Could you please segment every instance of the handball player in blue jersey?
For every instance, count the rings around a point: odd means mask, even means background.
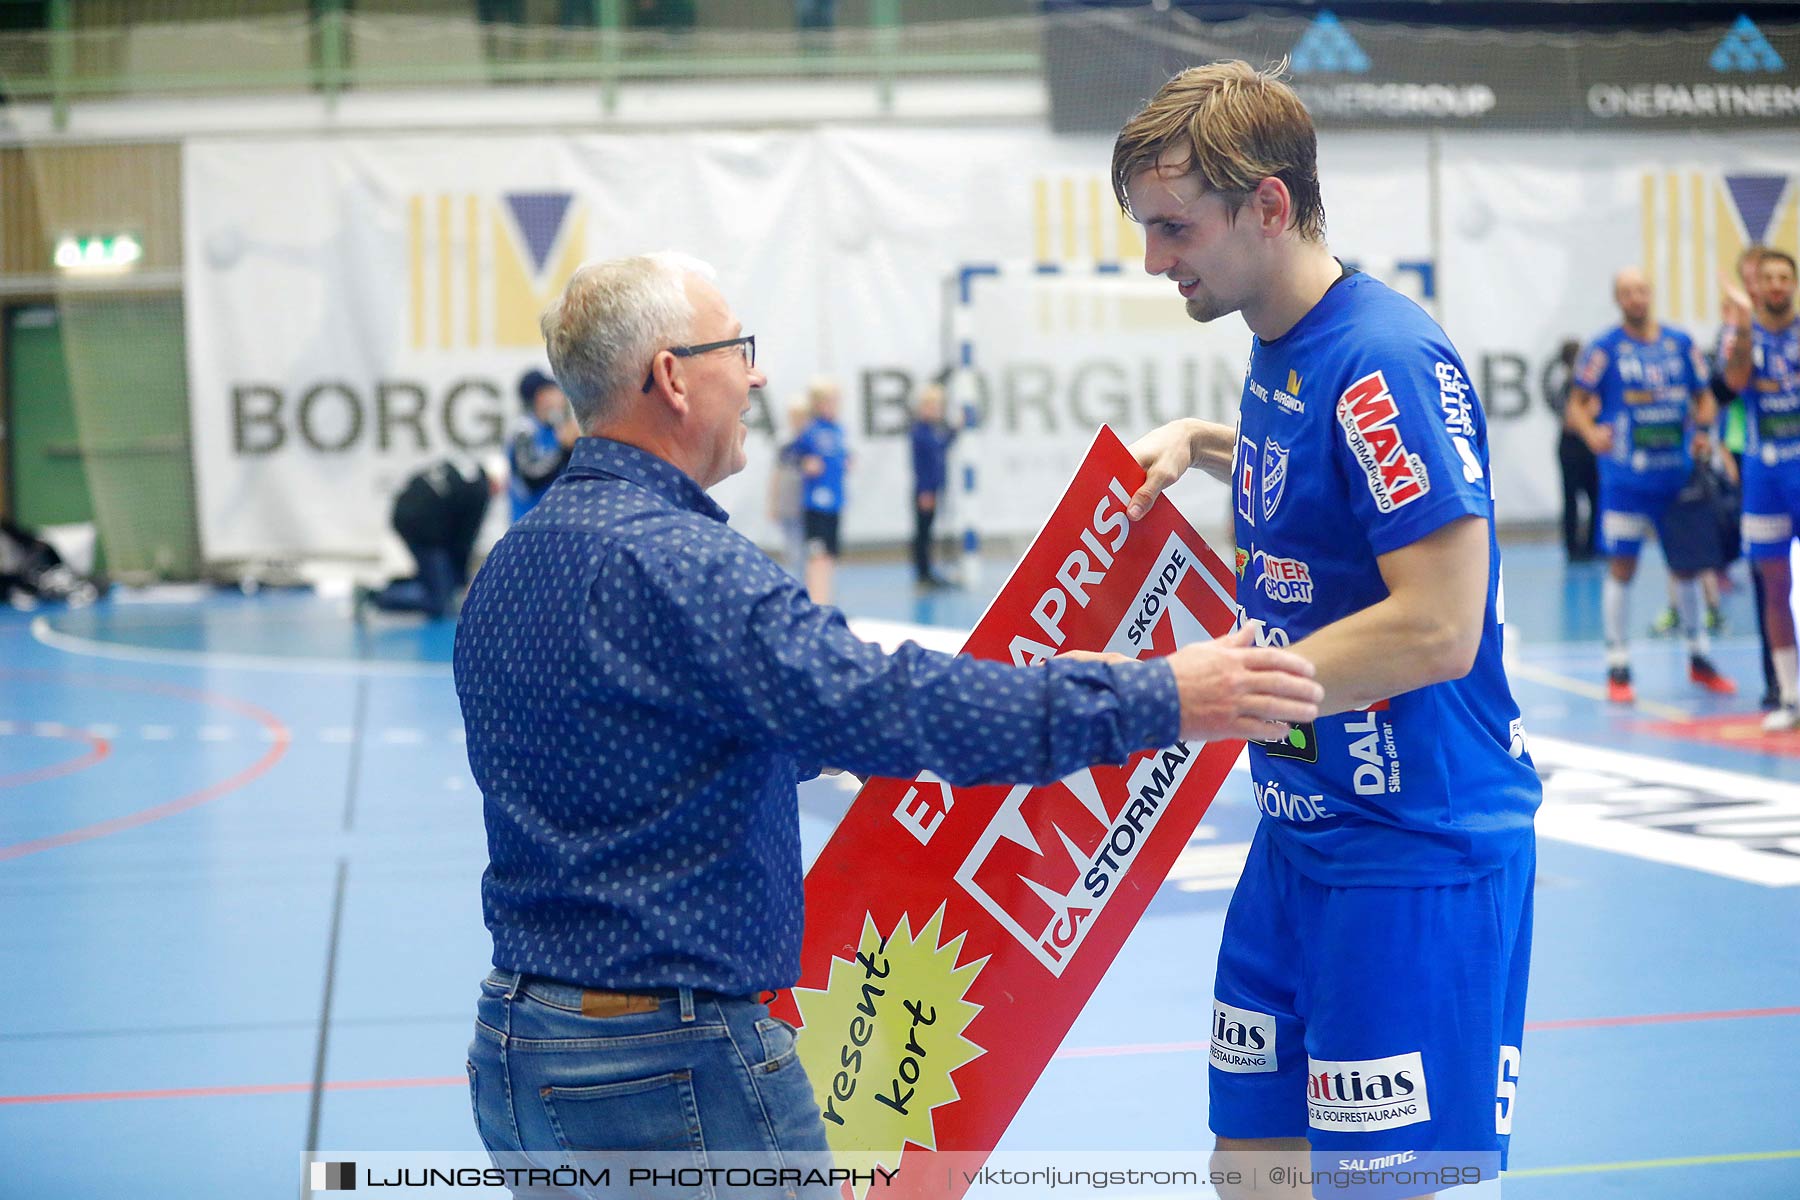
[[[1239,313],[1255,335],[1236,428],[1188,418],[1160,428],[1131,447],[1149,477],[1129,508],[1137,518],[1159,492],[1195,466],[1228,483],[1234,498],[1240,619],[1263,641],[1309,658],[1325,691],[1320,720],[1250,750],[1259,825],[1226,919],[1214,990],[1209,1117],[1221,1156],[1312,1153],[1313,1167],[1406,1159],[1420,1151],[1505,1155],[1518,1083],[1535,864],[1533,817],[1542,795],[1501,662],[1501,599],[1485,417],[1459,355],[1439,326],[1412,301],[1340,263],[1326,247],[1313,126],[1303,104],[1276,75],[1227,61],[1178,74],[1119,133],[1111,164],[1116,196],[1146,235],[1146,270],[1171,279],[1197,322]]]
[[[1726,384],[1745,404],[1746,442],[1743,464],[1743,537],[1747,555],[1762,578],[1768,641],[1778,683],[1781,704],[1764,718],[1765,731],[1784,732],[1800,727],[1800,704],[1794,619],[1791,604],[1792,575],[1790,555],[1796,520],[1800,520],[1800,325],[1795,314],[1795,260],[1783,251],[1766,250],[1759,264],[1754,320],[1749,305],[1740,300],[1729,304],[1724,373]]]
[[[1610,568],[1603,584],[1603,625],[1607,651],[1609,701],[1628,704],[1635,700],[1628,657],[1628,592],[1645,536],[1655,527],[1675,583],[1676,609],[1687,641],[1690,679],[1709,691],[1732,695],[1737,688],[1710,663],[1708,635],[1703,624],[1698,565],[1681,561],[1667,523],[1677,499],[1693,471],[1692,439],[1711,427],[1715,413],[1705,360],[1688,333],[1655,320],[1650,283],[1640,270],[1628,267],[1614,278],[1614,298],[1623,320],[1584,348],[1576,366],[1568,406],[1570,425],[1595,453],[1600,467],[1600,527]]]

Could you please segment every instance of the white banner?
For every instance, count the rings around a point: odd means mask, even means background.
[[[752,417],[751,467],[714,491],[746,534],[772,543],[767,474],[784,408],[820,373],[844,383],[846,430],[855,456],[843,529],[850,543],[904,539],[911,530],[906,404],[968,339],[988,425],[964,450],[984,463],[980,526],[989,533],[1032,532],[1100,420],[1127,437],[1182,411],[1225,419],[1248,335],[1235,317],[1205,329],[1185,322],[1172,285],[1143,278],[1138,231],[1118,216],[1107,181],[1108,138],[1057,138],[1034,128],[835,128],[774,133],[191,140],[185,148],[184,197],[189,366],[202,543],[208,559],[374,555],[385,541],[390,497],[411,470],[442,453],[495,451],[518,411],[516,379],[543,361],[536,316],[581,260],[673,246],[713,261],[772,381]],[[1712,279],[1747,235],[1793,247],[1796,203],[1791,157],[1769,140],[1443,135],[1436,153],[1422,135],[1338,133],[1325,140],[1320,161],[1333,250],[1432,306],[1465,356],[1489,412],[1501,521],[1549,520],[1559,508],[1554,421],[1543,399],[1560,339],[1588,337],[1612,321],[1608,278],[1618,267],[1648,259],[1673,316],[1710,341],[1718,295]],[[1020,263],[1089,280],[1066,303]],[[1192,489],[1195,520],[1214,527],[1223,501]],[[949,329],[965,275],[974,307]],[[1119,276],[1096,283],[1094,263],[1119,264]]]
[[[1735,260],[1746,243],[1758,240],[1794,252],[1800,240],[1800,195],[1793,138],[1704,135],[1523,136],[1465,134],[1443,138],[1441,184],[1444,197],[1441,316],[1468,362],[1490,420],[1497,504],[1501,520],[1550,518],[1561,511],[1555,447],[1559,426],[1542,399],[1562,376],[1555,363],[1556,348],[1565,337],[1585,342],[1620,320],[1612,299],[1611,279],[1620,268],[1641,264],[1651,276],[1659,318],[1685,329],[1710,350],[1718,334],[1720,278],[1735,280]]]

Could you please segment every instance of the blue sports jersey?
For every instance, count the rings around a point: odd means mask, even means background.
[[[1259,642],[1285,646],[1388,595],[1376,559],[1469,514],[1489,521],[1490,572],[1484,629],[1474,667],[1466,677],[1391,697],[1369,711],[1338,714],[1296,729],[1286,742],[1252,747],[1251,760],[1257,803],[1278,847],[1307,875],[1329,885],[1431,885],[1465,881],[1494,869],[1531,841],[1531,821],[1542,794],[1501,662],[1499,555],[1494,535],[1485,417],[1459,357],[1442,331],[1417,305],[1364,274],[1340,279],[1286,336],[1252,346],[1233,467],[1239,615],[1257,626]]]
[[[522,429],[514,435],[511,447],[511,467],[508,478],[508,492],[513,521],[517,521],[537,505],[560,470],[550,474],[548,479],[534,480],[527,477],[526,470],[533,465],[542,470],[544,465],[566,463],[567,453],[560,440],[556,426],[527,415]]]
[[[1743,395],[1747,416],[1746,453],[1747,459],[1770,467],[1800,459],[1800,320],[1795,320],[1779,331],[1768,330],[1760,323],[1753,324],[1752,374]]]
[[[835,422],[818,416],[810,422],[791,446],[793,454],[816,456],[824,463],[824,471],[820,475],[804,479],[803,507],[809,511],[840,512],[843,508],[848,452],[842,428]]]
[[[1599,459],[1603,479],[1652,487],[1668,484],[1678,487],[1692,471],[1687,422],[1694,397],[1704,388],[1709,369],[1689,334],[1665,324],[1653,340],[1634,339],[1623,327],[1614,327],[1585,348],[1575,370],[1575,384],[1600,398],[1600,410],[1595,421],[1612,429],[1614,437],[1611,451]]]

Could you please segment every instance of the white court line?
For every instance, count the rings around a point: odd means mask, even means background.
[[[121,661],[211,668],[276,671],[298,673],[443,678],[452,675],[451,663],[414,663],[328,658],[292,658],[129,646],[68,633],[53,628],[45,616],[37,616],[30,625],[32,637],[44,646],[71,654]]]

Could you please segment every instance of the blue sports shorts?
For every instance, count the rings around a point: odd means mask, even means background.
[[[1800,462],[1770,467],[1746,454],[1742,466],[1743,478],[1741,527],[1745,553],[1751,560],[1786,559],[1800,513]]]
[[[1599,490],[1600,530],[1603,553],[1612,557],[1637,557],[1651,529],[1655,528],[1660,542],[1667,543],[1666,519],[1686,481],[1686,473],[1634,477],[1628,474],[1602,471]]]
[[[1519,1075],[1531,931],[1536,847],[1528,846],[1506,865],[1469,883],[1426,887],[1330,887],[1301,874],[1274,845],[1261,823],[1227,914],[1215,986],[1209,1072],[1211,1129],[1219,1136],[1241,1139],[1306,1138],[1315,1151],[1499,1151],[1504,1165]]]

